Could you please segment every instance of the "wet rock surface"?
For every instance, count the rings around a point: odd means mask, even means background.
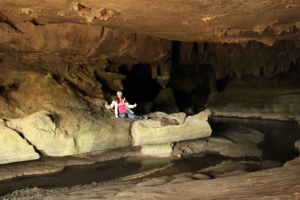
[[[256,131],[252,129],[237,125],[230,125],[222,124],[217,127],[214,131],[214,135],[206,138],[188,141],[181,141],[176,143],[173,149],[173,154],[179,156],[187,156],[191,154],[198,153],[213,152],[217,152],[222,155],[226,156],[235,157],[242,157],[249,156],[262,157],[263,153],[262,150],[257,147],[257,144],[263,141],[265,136],[262,132]]]
[[[110,199],[147,199],[151,198],[160,199],[165,199],[172,195],[174,199],[193,199],[201,197],[207,199],[217,199],[237,198],[241,199],[252,198],[282,198],[295,199],[299,198],[298,188],[299,160],[297,165],[264,170],[258,172],[246,173],[242,171],[237,171],[212,179],[206,180],[208,177],[199,173],[189,173],[176,176],[163,177],[141,180],[137,180],[115,183],[111,182],[101,183],[94,183],[90,185],[84,185],[67,188],[62,188],[50,190],[45,190],[37,188],[21,190],[6,196],[4,198],[35,199],[78,199],[87,198]]]
[[[294,184],[295,179],[290,180],[290,175],[282,174],[294,169],[291,167],[299,166],[299,158],[289,161],[283,165],[283,163],[271,160],[264,160],[259,157],[262,153],[249,157],[248,150],[256,148],[257,143],[263,138],[259,132],[245,127],[231,124],[227,124],[225,130],[223,124],[217,132],[214,126],[211,127],[220,135],[227,135],[233,140],[240,142],[232,146],[232,141],[222,143],[222,149],[218,156],[212,154],[205,157],[209,150],[200,153],[196,151],[186,156],[191,156],[191,163],[187,163],[186,159],[180,159],[173,157],[162,159],[154,159],[143,155],[143,147],[122,148],[118,150],[108,150],[91,152],[78,155],[59,158],[44,157],[36,161],[16,163],[0,166],[0,176],[2,181],[8,180],[15,177],[24,177],[25,181],[26,176],[56,173],[60,173],[70,171],[66,166],[81,165],[83,169],[87,169],[92,170],[85,177],[75,176],[76,170],[71,174],[65,176],[70,176],[67,180],[83,179],[77,181],[82,181],[86,179],[91,175],[93,170],[97,169],[97,174],[102,174],[99,178],[104,181],[107,177],[103,172],[107,174],[104,160],[108,162],[109,168],[118,170],[117,174],[123,170],[122,167],[129,167],[127,173],[134,169],[133,174],[127,177],[125,171],[123,176],[117,177],[114,180],[97,182],[69,187],[63,187],[63,184],[69,182],[56,180],[50,176],[48,184],[53,184],[53,181],[62,182],[56,185],[57,189],[53,189],[41,187],[34,187],[34,184],[30,183],[30,188],[19,190],[2,197],[5,198],[36,199],[51,198],[66,199],[70,194],[70,198],[82,198],[82,195],[86,198],[90,195],[101,199],[114,198],[130,191],[130,194],[138,188],[145,198],[150,198],[155,197],[159,199],[165,198],[165,195],[170,195],[174,189],[180,189],[172,185],[182,184],[186,191],[193,191],[200,187],[199,185],[206,187],[207,182],[194,182],[197,180],[209,180],[221,186],[223,184],[222,189],[231,190],[233,195],[242,195],[241,193],[235,193],[237,188],[241,188],[238,190],[246,190],[251,187],[261,190],[254,186],[266,176],[257,175],[267,173],[270,177],[260,186],[268,188],[270,184],[275,184],[277,176],[282,176],[283,180],[289,179],[289,181],[283,181],[287,184]],[[210,195],[206,198],[216,198],[217,192],[208,189]],[[121,163],[117,164],[118,168],[112,164],[119,162],[121,157],[129,164]],[[237,180],[235,177],[240,177],[242,187],[235,185]],[[254,198],[257,194],[244,193],[241,197],[247,196],[248,194]],[[189,193],[185,198],[189,199],[197,198]],[[233,182],[235,189],[225,186]],[[267,189],[261,194],[269,196],[269,190]],[[225,148],[227,157],[220,155]],[[184,142],[192,147],[192,140]],[[137,197],[125,195],[125,198],[132,199]],[[253,136],[247,145],[248,138],[253,132]],[[172,165],[168,166],[171,159],[175,159]],[[250,182],[246,188],[243,181]],[[43,179],[34,179],[37,184]],[[183,194],[179,194],[178,199],[183,198]],[[162,152],[161,148],[153,147],[155,149]],[[240,149],[240,144],[244,144],[244,148]],[[155,196],[153,192],[158,193],[162,195]],[[197,192],[194,195],[204,195]],[[238,137],[237,130],[239,130],[240,138]],[[236,156],[245,156],[240,159]],[[226,195],[218,198],[227,198]],[[177,152],[175,147],[173,154]],[[286,170],[279,170],[284,167]],[[245,140],[240,139],[245,136]],[[112,171],[108,173],[116,174]],[[219,182],[218,179],[225,180]],[[119,188],[117,192],[114,188]],[[195,184],[192,186],[191,182]]]

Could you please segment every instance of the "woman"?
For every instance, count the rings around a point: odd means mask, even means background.
[[[118,118],[124,118],[128,117],[132,119],[147,119],[147,117],[143,117],[139,116],[133,114],[133,113],[134,112],[129,109],[134,108],[138,105],[136,103],[132,105],[129,104],[123,96],[123,93],[120,91],[117,92],[117,97],[115,100],[114,99],[110,105],[109,106],[106,102],[105,107],[109,109],[114,108],[115,108],[115,116]]]

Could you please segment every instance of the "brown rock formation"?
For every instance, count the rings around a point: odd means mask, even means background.
[[[196,41],[201,42],[205,41],[216,42],[247,42],[252,40],[256,40],[270,45],[279,40],[294,39],[299,37],[299,28],[300,24],[299,9],[300,4],[297,0],[281,1],[259,0],[215,1],[151,1],[125,0],[120,3],[119,1],[89,0],[83,0],[79,2],[65,1],[54,0],[54,1],[47,0],[42,3],[26,0],[17,0],[12,3],[4,1],[0,3],[2,20],[7,23],[14,24],[21,21],[31,21],[38,25],[44,25],[52,23],[61,23],[68,22],[80,24],[89,24],[89,27],[94,26],[102,26],[120,29],[146,35],[150,35],[171,40],[190,41]]]
[[[79,2],[55,0],[34,1],[25,0],[0,1],[0,118],[3,118],[3,130],[10,128],[16,131],[14,134],[19,140],[21,135],[28,138],[28,142],[45,155],[60,156],[119,147],[127,147],[131,145],[131,121],[126,119],[121,122],[114,118],[113,112],[103,108],[103,104],[112,98],[116,90],[132,91],[138,97],[144,89],[140,80],[146,77],[156,79],[160,88],[156,89],[150,85],[145,93],[159,94],[157,98],[144,98],[148,105],[170,105],[169,112],[183,111],[191,115],[209,107],[214,115],[261,118],[299,121],[300,117],[299,103],[300,31],[300,2],[296,0],[279,1],[275,0],[238,0],[230,1],[218,0],[158,1],[122,0],[83,0]],[[131,193],[136,197],[136,192],[149,194],[148,198],[159,198],[164,199],[173,195],[178,198],[233,198],[255,198],[268,197],[298,198],[299,167],[287,166],[288,167],[263,172],[247,174],[240,177],[227,178],[201,182],[185,177],[170,184],[168,178],[162,181],[156,179],[152,182],[160,183],[164,186],[148,188],[147,184],[129,188],[128,192],[111,192],[114,196],[118,195],[132,199]],[[125,81],[130,81],[139,86],[139,91],[125,86]],[[225,150],[212,144],[211,151]],[[57,149],[43,148],[55,142]],[[214,192],[217,186],[228,192]],[[135,71],[135,77],[129,80],[131,71]],[[266,180],[266,186],[261,187],[261,179]],[[70,149],[66,153],[62,149],[69,145]],[[87,190],[86,198],[94,194]],[[202,191],[194,184],[202,184]],[[191,189],[182,193],[182,187]],[[68,197],[77,198],[74,193]],[[295,145],[299,150],[299,141]],[[147,107],[147,112],[153,111]]]

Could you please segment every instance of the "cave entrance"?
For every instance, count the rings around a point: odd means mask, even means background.
[[[129,70],[126,65],[123,65],[118,68],[119,69],[119,73],[126,76],[126,79],[122,81],[124,88],[123,92],[125,97],[126,97],[130,104],[135,104],[133,103],[141,104],[135,110],[137,114],[145,114],[145,110],[148,110],[142,107],[148,102],[150,102],[155,99],[162,88],[156,80],[151,77],[151,73],[152,75],[150,64],[138,64],[131,67],[133,68]]]
[[[168,86],[172,88],[175,97],[180,111],[189,114],[195,114],[205,109],[205,104],[208,98],[210,93],[215,90],[215,72],[212,66],[206,62],[205,63],[205,58],[202,58],[198,51],[199,48],[197,42],[191,43],[187,43],[178,41],[174,41],[173,46],[171,58],[172,58],[171,76],[170,81]]]
[[[199,74],[195,73],[194,70],[190,70],[186,71],[179,70],[172,76],[169,84],[173,91],[176,100],[178,105],[179,111],[184,112],[187,114],[195,114],[204,110],[205,110],[205,104],[209,96],[211,91],[210,86],[210,80],[208,77],[200,81]],[[179,69],[173,69],[174,71]]]

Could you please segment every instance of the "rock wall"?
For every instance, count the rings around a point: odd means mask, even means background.
[[[163,85],[165,79],[169,79],[170,58],[171,47],[171,41],[143,35],[96,26],[91,26],[69,23],[52,23],[44,25],[37,25],[29,21],[25,22],[19,22],[12,26],[3,22],[0,23],[0,38],[1,42],[0,51],[0,60],[6,63],[5,65],[19,66],[20,68],[41,69],[63,76],[80,89],[87,92],[88,95],[100,95],[101,85],[97,84],[95,79],[103,79],[103,76],[108,76],[108,74],[103,75],[100,71],[106,68],[108,72],[118,73],[118,67],[125,64],[129,68],[138,63],[150,63],[156,67],[156,73],[155,77]],[[121,83],[110,87],[113,90],[123,89]],[[83,79],[86,83],[80,84],[80,79]],[[114,81],[110,81],[106,84],[109,86]],[[95,70],[98,70],[96,77]],[[158,75],[157,70],[160,70]],[[80,75],[80,78],[75,77]]]
[[[242,78],[230,78],[224,87],[225,87],[224,91],[211,93],[207,102],[206,106],[211,109],[213,115],[222,116],[252,118],[272,119],[281,120],[292,120],[299,121],[300,115],[300,93],[299,86],[300,74],[298,69],[292,73],[288,73],[268,79],[260,77],[246,76]]]
[[[198,116],[188,117],[181,112],[174,120],[173,116],[157,117],[153,124],[133,123],[126,119],[121,122],[113,117],[113,112],[103,108],[104,103],[112,98],[114,91],[124,89],[122,82],[127,77],[119,73],[120,66],[125,66],[129,73],[134,65],[141,63],[147,64],[151,68],[149,75],[159,83],[163,89],[153,103],[160,105],[171,102],[170,112],[178,111],[176,106],[190,115],[200,112],[206,100],[198,86],[203,86],[209,96],[205,106],[212,110],[212,114],[220,116],[256,117],[285,120],[299,120],[299,71],[299,42],[281,41],[269,47],[258,42],[250,42],[242,45],[236,44],[177,42],[92,25],[88,26],[70,23],[50,23],[43,25],[37,25],[31,21],[14,23],[14,26],[4,21],[0,25],[0,37],[1,43],[0,52],[0,116],[5,122],[5,126],[19,133],[43,155],[62,156],[133,145],[164,144],[171,142],[210,136],[211,130],[206,120],[199,121]],[[223,79],[224,92],[217,85]],[[183,94],[189,100],[180,99]],[[203,128],[203,132],[195,131],[199,128]],[[169,133],[177,133],[171,137]]]
[[[134,140],[133,135],[138,134],[140,138],[146,137],[143,130],[135,130],[132,135],[135,124],[148,124],[148,131],[157,129],[150,120],[141,122],[128,119],[115,118],[114,111],[105,108],[104,105],[107,101],[101,98],[87,96],[74,87],[68,82],[58,78],[50,73],[41,72],[30,70],[15,70],[3,67],[1,70],[1,87],[0,106],[1,104],[0,117],[3,119],[1,125],[1,135],[4,136],[1,154],[0,164],[27,160],[38,159],[39,155],[54,156],[65,156],[115,148],[128,147],[132,145]],[[191,121],[184,113],[180,113],[181,119],[176,124],[172,124],[172,116],[164,115],[164,117],[157,118],[157,122],[161,122],[161,131],[155,136],[158,138],[169,134],[168,138],[163,143],[172,142],[179,139],[177,135],[174,139],[169,129],[178,132],[179,138],[183,140],[198,137],[205,137],[211,133],[207,119],[209,111]],[[201,124],[205,125],[206,135],[202,135],[195,132]],[[185,130],[181,127],[189,126],[190,129]],[[150,140],[147,144],[154,144],[154,140]]]
[[[54,78],[50,73],[46,74],[33,71],[16,71],[10,70],[6,71],[2,67],[2,77],[6,78],[2,82],[2,94],[0,99],[2,107],[0,114],[1,118],[5,119],[5,127],[18,132],[30,142],[42,155],[55,156],[63,156],[111,148],[124,147],[130,146],[131,141],[131,137],[129,133],[129,125],[128,121],[118,122],[118,126],[114,126],[117,120],[110,117],[114,114],[110,111],[106,110],[103,106],[106,101],[99,98],[93,98],[85,96],[73,88],[66,82],[60,82]]]
[[[286,120],[288,119],[299,120],[298,116],[300,113],[297,105],[299,104],[299,83],[298,79],[299,75],[300,58],[299,45],[296,41],[283,41],[270,46],[264,45],[258,42],[250,42],[244,45],[230,44],[198,43],[187,43],[179,42],[173,52],[177,58],[172,67],[171,73],[170,86],[181,109],[190,113],[194,113],[198,110],[204,109],[203,106],[211,109],[213,115],[244,117],[257,117]]]
[[[203,66],[208,65],[212,66],[215,72],[216,79],[221,79],[228,75],[230,76],[235,75],[241,77],[246,74],[251,74],[257,77],[262,76],[269,78],[282,73],[287,72],[291,69],[292,66],[299,66],[300,44],[298,40],[293,41],[280,41],[271,46],[266,45],[259,42],[249,42],[244,44],[216,43],[201,43],[179,42],[177,49],[178,59],[178,64],[187,66],[192,65],[200,67]],[[197,72],[202,72],[199,68]]]
[[[6,23],[2,22],[0,24],[1,30],[0,34],[1,42],[1,52],[5,52],[6,49],[10,49],[10,53],[17,51],[21,51],[27,53],[40,53],[51,54],[51,52],[65,57],[66,58],[72,59],[72,61],[85,61],[84,58],[98,59],[116,61],[122,64],[130,63],[130,64],[142,62],[146,63],[150,61],[158,61],[168,54],[171,48],[171,41],[161,39],[133,33],[95,26],[88,26],[70,23],[55,23],[44,25],[36,25],[31,22],[19,22],[13,27]],[[34,55],[37,59],[43,55],[41,54]]]
[[[38,159],[40,157],[39,155],[35,150],[33,146],[29,144],[27,140],[22,138],[18,133],[11,129],[6,127],[4,122],[5,121],[1,120],[0,125],[0,135],[1,139],[0,143],[1,155],[0,164],[3,164],[15,162]]]

